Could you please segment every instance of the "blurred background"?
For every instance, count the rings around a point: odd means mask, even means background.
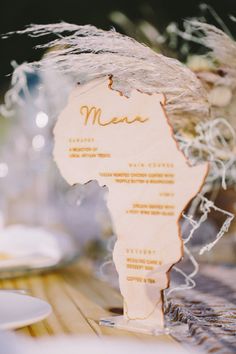
[[[118,30],[124,33],[127,29],[130,35],[138,30],[124,19],[120,19],[124,26],[115,23],[112,13],[117,12],[121,12],[134,23],[138,24],[145,20],[149,22],[162,33],[168,24],[173,21],[182,25],[183,19],[202,15],[202,10],[199,8],[200,2],[196,0],[181,0],[177,1],[167,0],[98,0],[100,1],[90,0],[85,1],[79,0],[73,0],[61,1],[53,0],[47,1],[43,0],[39,1],[23,0],[20,1],[13,0],[9,1],[1,1],[0,6],[0,33],[3,34],[7,32],[22,29],[27,25],[33,23],[44,24],[62,21],[78,24],[92,24],[103,29],[109,29],[114,26]],[[0,40],[0,87],[3,90],[8,81],[7,75],[12,71],[10,64],[11,60],[15,59],[18,63],[39,59],[42,53],[31,48],[37,43],[37,39],[30,39],[25,36],[20,37],[14,36],[6,40]],[[229,18],[229,14],[234,15],[236,11],[235,0],[208,0],[207,4],[211,5],[225,23],[232,31],[236,31],[236,26]],[[214,22],[214,19],[208,16],[209,23]]]
[[[71,188],[64,182],[52,160],[53,137],[52,132],[56,117],[43,92],[38,90],[41,78],[33,73],[24,73],[23,78],[27,81],[30,97],[21,92],[19,96],[23,98],[24,106],[18,107],[14,117],[9,120],[0,115],[0,226],[3,235],[0,241],[0,266],[7,275],[12,267],[19,271],[19,265],[25,269],[39,269],[56,265],[65,259],[76,257],[79,252],[87,254],[96,261],[106,259],[109,265],[112,247],[114,240],[111,222],[104,200],[107,191],[100,188],[95,182],[86,186],[76,186]],[[2,35],[8,32],[20,30],[31,23],[48,24],[62,21],[78,24],[91,24],[106,30],[113,28],[147,44],[156,51],[186,62],[191,54],[200,55],[206,53],[204,48],[175,36],[175,29],[184,29],[183,20],[194,16],[215,25],[236,38],[236,5],[235,0],[207,0],[208,7],[197,0],[124,0],[112,1],[108,0],[92,1],[71,0],[63,1],[53,0],[47,1],[13,0],[0,2],[0,31]],[[11,74],[15,65],[40,59],[44,53],[40,50],[32,48],[39,43],[39,39],[24,35],[20,36],[13,34],[9,38],[0,40],[0,104],[4,99],[4,95],[10,86]],[[214,238],[226,216],[215,213],[200,232],[199,242],[203,243]],[[232,236],[224,251],[220,250],[206,257],[206,261],[232,262],[236,260],[235,232],[231,231]],[[236,212],[235,181],[231,179],[230,190],[223,194],[218,185],[214,199],[220,201],[218,205],[231,212]],[[227,90],[225,106],[227,110],[222,112],[222,103],[213,102],[213,106],[219,106],[221,112],[216,109],[215,118],[220,114],[228,114],[235,128],[236,100],[235,86],[222,89]],[[210,72],[218,76],[222,75],[221,67],[217,69],[208,63],[193,59],[189,66],[194,71]],[[215,84],[207,85],[203,73],[202,80],[209,91],[213,89]],[[41,254],[37,261],[31,257],[36,251]],[[22,241],[13,247],[16,237]],[[29,241],[34,233],[34,244]]]

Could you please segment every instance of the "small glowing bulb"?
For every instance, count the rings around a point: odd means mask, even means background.
[[[0,163],[0,178],[3,178],[7,176],[8,172],[8,165],[5,163]]]
[[[39,151],[44,147],[45,143],[45,138],[41,135],[37,135],[33,138],[32,143],[32,145],[34,149],[34,150]]]
[[[36,125],[40,128],[44,128],[48,123],[48,116],[45,112],[41,111],[37,113],[36,118]]]

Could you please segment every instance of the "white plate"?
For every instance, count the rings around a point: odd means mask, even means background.
[[[51,306],[46,302],[40,299],[26,295],[3,291],[0,290],[0,330],[6,330],[20,328],[34,323],[42,320],[48,316],[51,312]]]

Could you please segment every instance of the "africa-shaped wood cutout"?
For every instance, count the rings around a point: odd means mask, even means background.
[[[54,130],[55,140],[54,157],[62,175],[69,184],[85,183],[91,180],[97,180],[101,186],[106,185],[109,189],[107,204],[110,211],[117,240],[114,250],[113,257],[119,277],[120,290],[124,300],[124,319],[138,321],[160,327],[164,327],[162,291],[168,287],[169,279],[168,273],[173,265],[180,260],[183,254],[183,247],[178,220],[189,201],[199,192],[206,176],[208,168],[207,164],[191,167],[181,151],[179,150],[164,110],[165,100],[164,95],[160,94],[149,95],[133,90],[128,98],[112,89],[112,80],[104,77],[76,87],[71,94],[65,109],[61,112]]]

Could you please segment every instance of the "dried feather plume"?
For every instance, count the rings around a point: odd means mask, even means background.
[[[103,31],[91,26],[81,26],[65,23],[48,25],[32,25],[24,30],[16,33],[39,37],[52,34],[56,35],[56,39],[45,44],[39,45],[37,48],[52,49],[43,57],[41,61],[23,65],[15,69],[13,76],[13,87],[7,94],[4,109],[5,113],[9,111],[13,103],[20,103],[20,92],[25,90],[26,83],[23,79],[23,72],[37,71],[42,73],[55,72],[70,78],[70,83],[85,82],[106,75],[113,75],[113,87],[128,96],[132,89],[137,89],[146,93],[164,93],[166,97],[166,108],[172,124],[176,131],[176,137],[182,150],[193,163],[208,159],[213,165],[206,188],[207,189],[213,180],[222,176],[223,187],[226,187],[225,170],[232,170],[232,179],[233,177],[235,159],[228,142],[235,139],[234,133],[222,119],[216,121],[210,120],[204,122],[209,116],[209,105],[206,92],[200,81],[193,72],[179,62],[156,53],[152,50],[130,38],[112,31]],[[186,274],[183,270],[176,266],[173,269],[185,278],[185,285],[173,287],[166,293],[167,297],[174,291],[195,287],[194,277],[198,270],[198,265],[186,244],[194,235],[195,230],[205,221],[211,209],[219,210],[226,215],[226,219],[214,241],[204,246],[200,252],[209,251],[220,239],[227,230],[233,218],[232,214],[215,207],[213,203],[205,198],[203,195],[198,197],[193,204],[188,216],[184,216],[192,226],[192,230],[184,242],[185,253],[192,262],[194,269],[190,274]],[[236,53],[235,43],[223,32],[212,26],[195,21],[191,21],[192,31],[205,32],[205,37],[195,37],[196,41],[210,47],[219,62],[230,63],[230,69],[236,71],[236,62],[228,61],[228,54],[232,59],[232,54]],[[221,134],[223,123],[229,131],[228,135],[233,137],[225,141],[224,136],[220,139],[220,147],[215,142]],[[199,203],[200,197],[202,215],[199,220],[195,220],[193,216]],[[182,133],[194,127],[196,136],[188,138],[188,134],[183,137]],[[103,269],[111,264],[111,259],[103,264]],[[221,154],[226,151],[228,155],[222,159]],[[188,33],[189,38],[194,39],[194,36]]]
[[[70,24],[62,22],[62,23],[46,25],[32,25],[24,30],[15,32],[19,34],[26,34],[32,36],[43,36],[51,34],[56,35],[56,39],[45,44],[38,45],[37,48],[51,49],[40,61],[28,64],[32,68],[39,70],[45,70],[58,71],[73,78],[74,82],[85,82],[106,75],[113,75],[113,87],[128,96],[132,89],[136,89],[146,93],[164,93],[166,96],[166,108],[174,128],[187,126],[199,121],[207,118],[209,114],[209,107],[205,90],[200,82],[194,73],[178,61],[158,54],[148,47],[126,36],[121,35],[113,30],[109,31],[104,31],[90,25],[82,26]]]
[[[193,33],[191,38],[194,42],[195,39],[199,38],[197,34],[201,35],[200,43],[202,44],[211,50],[213,58],[217,60],[219,64],[222,64],[236,70],[236,43],[230,36],[220,29],[212,25],[195,20],[190,20],[189,24]]]

